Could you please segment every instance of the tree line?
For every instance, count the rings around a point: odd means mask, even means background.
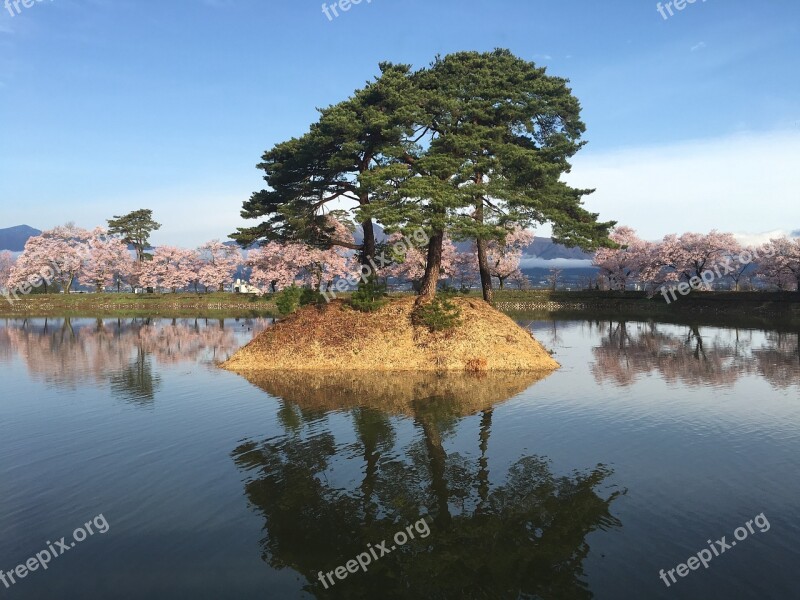
[[[57,227],[30,238],[18,259],[10,252],[0,252],[0,288],[11,289],[27,282],[44,292],[58,290],[71,291],[77,283],[98,291],[148,288],[175,292],[188,289],[221,291],[231,285],[238,273],[249,282],[248,289],[260,294],[275,292],[294,285],[323,291],[329,290],[336,280],[343,279],[357,283],[361,274],[361,266],[354,252],[342,247],[323,249],[297,242],[270,242],[253,246],[243,251],[236,246],[213,240],[193,250],[166,245],[150,249],[149,235],[160,226],[152,220],[152,211],[143,210],[132,213],[137,218],[115,217],[108,228],[83,229],[72,224]],[[381,245],[385,250],[380,268],[374,273],[385,282],[390,279],[419,288],[425,272],[425,247],[407,242],[400,233],[390,235]],[[517,228],[508,235],[504,246],[492,241],[488,246],[491,272],[502,285],[510,278],[520,282],[524,276],[519,268],[523,248],[533,241],[533,233]],[[476,247],[466,252],[458,252],[454,243],[447,237],[443,241],[443,254],[439,279],[462,288],[471,288],[478,279],[475,257]],[[329,214],[327,224],[341,240],[354,244],[354,225],[347,226]],[[51,284],[41,279],[41,273],[46,269],[55,273]],[[127,219],[128,225],[121,225],[121,219]]]
[[[800,238],[775,238],[761,245],[745,245],[738,242],[733,234],[714,231],[704,234],[699,233],[669,234],[659,241],[653,242],[640,239],[633,228],[622,226],[614,229],[609,237],[619,246],[615,249],[602,248],[595,254],[594,263],[600,270],[600,277],[609,289],[624,290],[634,286],[650,290],[673,288],[681,284],[691,284],[695,287],[711,288],[726,285],[737,291],[745,288],[764,287],[781,291],[800,290]]]

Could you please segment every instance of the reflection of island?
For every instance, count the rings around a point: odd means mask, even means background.
[[[489,449],[494,405],[534,384],[529,375],[478,379],[466,376],[439,379],[426,375],[381,373],[352,377],[302,374],[307,386],[297,388],[294,381],[281,381],[278,375],[257,383],[281,398],[278,417],[285,434],[262,441],[246,440],[232,453],[238,466],[251,475],[245,487],[251,504],[264,518],[263,559],[276,569],[291,567],[307,578],[306,591],[320,598],[590,598],[581,566],[589,550],[586,538],[590,532],[620,525],[608,510],[618,491],[603,499],[598,490],[611,472],[601,464],[588,472],[556,477],[545,458],[526,455],[501,473],[491,473]],[[427,514],[432,518],[428,538],[411,542],[370,565],[368,572],[350,576],[327,591],[317,578],[319,570],[331,570]],[[480,414],[474,457],[447,451],[446,446],[469,415]],[[335,428],[326,417],[332,409],[347,417],[347,432],[343,431],[339,417]],[[410,419],[416,427],[413,437],[400,425]],[[360,475],[353,480],[353,459],[361,463]],[[336,441],[352,436],[355,442],[341,445]]]
[[[592,349],[595,359],[592,370],[597,382],[612,381],[619,385],[631,385],[641,376],[656,373],[668,382],[696,385],[731,386],[743,376],[757,374],[775,386],[781,388],[800,385],[800,334],[767,332],[763,343],[757,347],[752,331],[726,330],[707,328],[701,333],[699,326],[666,326],[648,323],[598,322],[602,337],[600,345]]]
[[[54,386],[74,389],[85,383],[100,385],[110,384],[115,394],[129,400],[146,403],[152,401],[161,379],[153,372],[153,361],[163,364],[173,364],[186,361],[213,362],[225,360],[256,333],[269,325],[265,319],[248,319],[226,324],[222,321],[179,319],[66,319],[8,320],[0,329],[0,360],[6,361],[16,356],[22,359],[31,375]]]

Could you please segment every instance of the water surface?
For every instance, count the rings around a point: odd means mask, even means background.
[[[7,598],[678,598],[796,598],[796,567],[800,554],[800,340],[797,333],[618,321],[525,322],[564,367],[550,376],[455,377],[364,375],[238,377],[214,366],[271,323],[266,320],[33,319],[0,324],[0,499],[0,568],[7,572],[101,513],[110,525],[106,534],[97,533],[0,593]],[[658,576],[701,551],[763,512],[769,524],[668,588]],[[385,540],[396,549],[331,586],[320,578]],[[394,535],[411,525],[415,539],[395,545]],[[425,517],[427,536],[413,529]]]

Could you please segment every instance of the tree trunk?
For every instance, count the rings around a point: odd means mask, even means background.
[[[484,300],[490,304],[493,300],[493,293],[491,276],[489,268],[488,259],[485,240],[478,236],[476,242],[478,254],[478,263],[481,281],[482,291]],[[484,202],[482,197],[476,207],[475,218],[481,226],[484,222]]]
[[[444,231],[435,232],[431,238],[428,247],[425,273],[420,288],[418,302],[427,299],[431,299],[435,297],[438,280],[441,271]]]
[[[373,223],[371,219],[368,219],[361,223],[364,237],[360,261],[362,265],[369,266],[372,258],[374,258],[376,250],[376,242]]]

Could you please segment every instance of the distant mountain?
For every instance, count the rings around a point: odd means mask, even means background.
[[[568,248],[560,244],[554,244],[551,238],[541,237],[536,237],[531,245],[524,249],[523,254],[545,260],[562,259],[589,260],[593,259],[593,254],[582,251],[580,248]]]
[[[578,248],[568,248],[560,244],[553,243],[552,239],[547,237],[536,237],[533,243],[526,247],[523,252],[525,259],[538,259],[537,262],[562,259],[582,261],[592,261],[593,254],[585,252]],[[380,225],[374,224],[377,241],[385,241],[386,235]],[[471,242],[466,241],[456,243],[457,251],[462,252],[470,251]],[[355,242],[359,245],[363,240],[363,233],[360,227],[354,232]],[[577,262],[575,266],[589,266]],[[568,268],[572,265],[557,265],[558,266]]]
[[[14,252],[22,251],[27,240],[31,237],[39,235],[43,232],[26,225],[21,225],[3,229],[0,229],[0,251],[7,250]]]

